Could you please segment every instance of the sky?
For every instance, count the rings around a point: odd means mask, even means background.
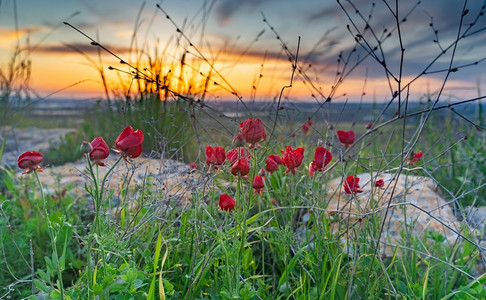
[[[442,88],[440,101],[456,101],[478,96],[485,89],[484,78],[486,51],[486,17],[484,13],[484,0],[449,0],[397,1],[375,1],[364,0],[344,1],[302,0],[172,0],[161,1],[99,0],[0,0],[0,66],[5,77],[15,48],[21,49],[21,57],[27,57],[31,63],[31,79],[28,83],[37,97],[96,98],[105,96],[100,74],[102,70],[111,90],[124,94],[134,80],[128,65],[120,63],[119,58],[139,68],[147,75],[160,73],[160,77],[173,78],[169,85],[175,91],[200,96],[205,89],[207,96],[216,99],[232,99],[237,95],[245,100],[274,100],[293,77],[292,87],[284,90],[284,99],[321,102],[329,98],[338,101],[390,101],[395,93],[413,100],[435,99]],[[116,57],[91,44],[90,38],[113,52]],[[297,59],[295,73],[292,67]],[[453,72],[446,72],[450,65]]]

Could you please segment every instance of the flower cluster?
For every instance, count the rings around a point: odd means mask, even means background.
[[[260,119],[249,118],[240,123],[238,134],[234,137],[232,143],[234,148],[226,152],[224,148],[219,146],[206,146],[206,163],[209,167],[209,171],[217,170],[226,163],[230,165],[229,172],[234,176],[236,176],[251,183],[255,194],[259,194],[263,193],[265,187],[266,173],[270,175],[278,170],[280,166],[286,166],[284,173],[296,175],[304,159],[304,148],[299,147],[294,149],[292,146],[286,146],[285,149],[278,154],[270,154],[266,157],[264,166],[260,170],[249,182],[248,176],[252,167],[252,157],[251,150],[263,147],[258,144],[266,140],[266,135],[265,127]],[[333,157],[330,151],[323,147],[316,147],[314,154],[314,158],[309,167],[309,176],[313,176],[315,172],[323,172],[331,161]],[[221,210],[231,211],[235,204],[234,199],[227,195],[221,195],[219,205]],[[310,117],[301,129],[306,133],[312,125]]]

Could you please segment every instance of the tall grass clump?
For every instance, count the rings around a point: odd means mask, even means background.
[[[29,103],[31,90],[29,86],[32,65],[30,55],[28,51],[28,46],[25,50],[19,43],[15,48],[9,60],[6,65],[0,66],[0,96],[1,120],[0,126],[12,125],[12,115],[24,108]]]
[[[449,79],[482,63],[483,59],[456,62],[463,43],[481,41],[485,7],[469,9],[467,0],[456,16],[458,29],[444,41],[433,20],[426,19],[437,51],[416,74],[407,69],[410,31],[408,20],[423,21],[419,16],[420,2],[404,7],[399,2],[370,4],[353,1],[337,1],[346,19],[352,46],[338,54],[337,70],[327,90],[320,87],[299,41],[293,51],[266,17],[262,21],[275,36],[289,62],[289,81],[270,101],[252,108],[168,14],[158,5],[177,35],[178,61],[164,70],[164,51],[145,57],[143,52],[131,52],[135,59],[125,59],[91,38],[91,44],[119,59],[121,65],[109,67],[123,78],[119,92],[107,91],[107,106],[97,106],[83,124],[81,136],[75,140],[86,161],[80,173],[84,183],[81,194],[74,186],[56,193],[42,187],[41,161],[18,161],[19,168],[27,169],[20,178],[10,169],[2,178],[6,188],[0,195],[0,232],[4,288],[0,297],[71,299],[353,299],[485,299],[484,222],[477,229],[467,206],[484,204],[484,135],[480,109],[468,113],[469,102],[480,107],[483,96],[458,99],[449,97]],[[371,111],[365,109],[366,76],[359,101],[348,101],[342,88],[351,77],[373,65],[389,88],[385,103],[373,103]],[[225,114],[207,99],[211,93],[208,82],[215,82],[234,99],[234,115]],[[310,110],[286,97],[287,90],[304,81],[315,103]],[[426,101],[414,102],[411,95],[423,93],[417,81],[441,75],[437,90],[426,94]],[[178,163],[167,158],[191,161],[191,165]],[[186,54],[197,53],[191,61]]]

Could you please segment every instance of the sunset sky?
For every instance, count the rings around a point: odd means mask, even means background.
[[[244,99],[271,100],[278,95],[282,87],[288,84],[292,73],[292,64],[280,41],[286,45],[295,58],[299,36],[301,40],[298,61],[301,72],[296,72],[293,87],[286,90],[284,96],[290,99],[321,102],[330,96],[337,101],[389,101],[398,87],[396,79],[400,78],[400,41],[394,17],[383,1],[377,1],[375,7],[367,0],[352,1],[353,6],[347,1],[342,1],[348,16],[336,1],[308,0],[301,1],[289,0],[171,0],[161,1],[105,0],[75,0],[65,1],[43,0],[0,0],[0,65],[4,74],[16,44],[25,50],[29,45],[32,64],[31,86],[39,96],[79,98],[104,97],[103,87],[96,66],[99,62],[98,47],[92,46],[89,39],[62,22],[68,22],[130,63],[140,62],[140,69],[148,66],[147,57],[157,60],[161,67],[161,74],[179,74],[181,58],[185,52],[185,73],[180,81],[171,85],[182,92],[191,87],[194,92],[202,86],[207,75],[212,74],[208,92],[211,97],[231,99],[234,91]],[[451,59],[464,5],[463,0],[426,0],[417,5],[415,1],[399,1],[399,20],[407,19],[399,25],[404,49],[402,81],[405,85],[426,70],[426,74],[419,76],[410,86],[408,92],[412,100],[425,99],[427,93],[433,97],[443,83]],[[484,0],[468,1],[460,35],[467,34],[457,45],[452,66],[458,70],[450,74],[441,99],[453,101],[477,96],[479,89],[486,90],[484,79],[486,48],[486,17],[480,14]],[[119,89],[128,82],[126,76],[113,70],[107,70],[109,66],[129,72],[127,65],[121,65],[117,59],[103,51],[103,68],[111,88]],[[191,47],[176,31],[175,27],[155,5],[160,6],[181,29],[195,47]],[[262,13],[280,36],[280,40],[263,20]],[[366,38],[356,45],[357,29]],[[375,58],[366,50],[378,46]],[[372,31],[366,29],[362,17],[368,19]],[[141,59],[137,59],[137,53],[150,53]],[[389,72],[378,61],[384,58]],[[395,1],[388,1],[391,9],[395,10]],[[385,37],[379,45],[375,37]],[[343,80],[338,80],[342,74],[347,74]]]

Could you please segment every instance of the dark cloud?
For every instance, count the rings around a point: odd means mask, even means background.
[[[215,8],[216,17],[218,21],[224,24],[230,23],[232,18],[234,14],[240,12],[244,9],[253,10],[260,7],[266,2],[270,2],[275,0],[244,0],[246,1],[240,0],[224,0],[218,3],[221,3]]]
[[[419,2],[400,2],[399,15],[401,37],[405,50],[403,69],[403,76],[416,76],[425,71],[447,70],[451,59],[452,51],[458,32],[464,2],[451,0],[442,1],[440,5],[435,1],[425,1]],[[332,20],[338,22],[338,30],[331,35],[332,39],[341,41],[338,46],[345,56],[355,47],[354,37],[359,33],[363,35],[367,42],[364,47],[358,46],[354,57],[362,57],[367,55],[367,49],[380,46],[376,52],[378,60],[385,59],[387,67],[396,75],[399,71],[401,54],[395,18],[383,2],[377,2],[373,5],[367,0],[352,1],[353,6],[348,2],[343,2],[344,11],[337,5],[325,7],[308,17],[308,21],[314,23]],[[486,36],[486,17],[481,15],[484,1],[480,0],[472,0],[467,3],[468,12],[464,17],[461,32],[476,33],[460,40],[457,46],[453,66],[473,64],[486,56],[484,40]],[[361,66],[368,68],[370,77],[379,77],[384,75],[383,66],[370,56]],[[378,43],[385,30],[386,34],[391,33],[390,37]],[[461,72],[466,76],[476,76],[477,72]],[[373,30],[364,30],[367,24]],[[349,24],[352,34],[345,28]],[[442,71],[438,76],[444,76]],[[470,24],[475,24],[469,29]],[[444,55],[443,50],[448,50]],[[476,67],[472,66],[471,71]]]
[[[308,21],[316,21],[332,19],[338,15],[342,14],[342,11],[340,7],[336,5],[332,5],[334,6],[327,6],[310,15],[308,18]]]
[[[55,44],[47,45],[41,45],[36,48],[36,52],[42,53],[55,54],[64,54],[79,53],[83,53],[89,55],[97,54],[99,50],[99,47],[92,45],[88,43],[72,43],[70,44],[61,44],[53,45]],[[129,52],[130,50],[129,48],[104,44],[103,46],[113,52],[117,54],[123,54]],[[133,49],[130,51],[134,51]]]
[[[92,16],[96,17],[97,20],[105,22],[111,21],[116,23],[119,22],[126,22],[126,20],[132,20],[136,14],[137,10],[144,6],[144,2],[140,2],[140,4],[138,7],[133,3],[137,1],[124,0],[112,1],[86,0],[80,0],[78,3]]]

